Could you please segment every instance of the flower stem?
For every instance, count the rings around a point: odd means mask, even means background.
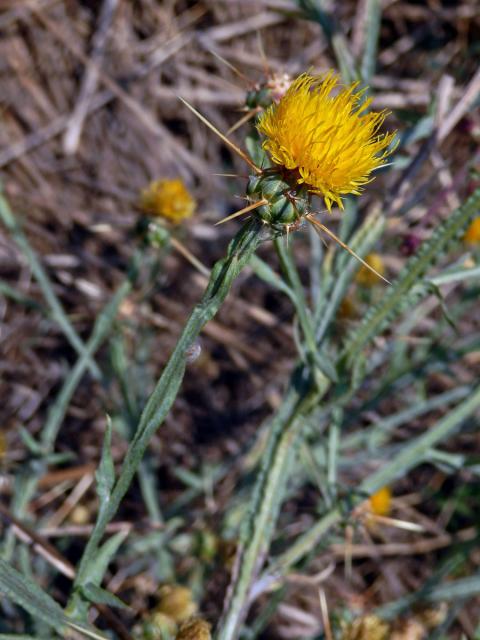
[[[291,382],[280,409],[270,426],[270,431],[266,449],[249,508],[249,513],[241,529],[237,555],[224,611],[215,640],[232,640],[238,637],[240,627],[248,611],[252,592],[252,587],[264,562],[269,549],[279,511],[284,495],[290,467],[296,448],[296,440],[302,424],[301,417],[309,404],[312,382],[305,367],[300,365],[293,374]]]
[[[77,588],[87,583],[95,569],[97,553],[107,526],[117,511],[121,502],[129,487],[152,437],[164,420],[177,396],[186,368],[188,353],[205,324],[214,317],[227,295],[235,279],[251,257],[261,241],[261,223],[254,217],[239,231],[230,244],[225,258],[217,262],[212,271],[208,286],[201,301],[195,306],[160,378],[144,409],[134,436],[130,444],[119,476],[112,490],[107,507],[100,514],[80,562],[75,584]]]

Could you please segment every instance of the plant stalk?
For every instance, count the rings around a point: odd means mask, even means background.
[[[208,285],[202,300],[195,306],[159,380],[144,409],[134,436],[126,454],[120,474],[112,490],[107,508],[100,514],[80,562],[74,586],[77,588],[87,583],[95,564],[98,549],[108,524],[114,516],[135,475],[149,442],[164,420],[175,400],[185,372],[189,351],[194,344],[205,324],[214,317],[225,299],[235,279],[254,253],[261,240],[261,223],[254,217],[239,231],[230,244],[225,258],[217,262],[212,271]]]

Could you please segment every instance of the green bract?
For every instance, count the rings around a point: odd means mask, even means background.
[[[308,210],[308,194],[305,188],[298,189],[298,185],[293,180],[291,185],[288,175],[280,175],[275,169],[264,172],[261,176],[250,176],[247,188],[247,195],[253,202],[266,199],[267,203],[255,209],[255,214],[277,231],[284,231],[286,226],[293,224],[302,218]]]

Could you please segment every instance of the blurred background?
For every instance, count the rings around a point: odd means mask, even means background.
[[[340,66],[345,74],[364,49],[369,2],[304,0],[102,0],[54,0],[19,2],[0,2],[0,175],[3,193],[15,215],[16,233],[0,226],[0,423],[1,497],[5,540],[14,515],[48,541],[71,563],[77,562],[97,513],[94,480],[108,413],[114,424],[114,462],[121,464],[134,420],[147,399],[191,309],[205,288],[205,273],[222,254],[240,224],[237,220],[215,228],[214,223],[242,207],[248,167],[177,99],[182,96],[224,133],[246,115],[245,95],[271,79],[285,81],[304,72],[324,73]],[[150,446],[143,474],[127,495],[115,526],[132,531],[106,582],[132,609],[120,616],[135,638],[158,637],[144,627],[158,603],[160,584],[187,584],[201,612],[212,624],[218,620],[230,573],[242,498],[249,495],[252,469],[264,436],[260,424],[277,408],[296,356],[293,311],[288,300],[245,269],[217,318],[206,326],[172,412]],[[360,217],[376,205],[389,214],[388,230],[377,249],[385,275],[391,280],[437,226],[479,186],[480,7],[478,1],[383,0],[377,52],[370,84],[374,108],[391,110],[386,128],[398,130],[401,141],[392,170],[380,173],[358,204]],[[316,580],[327,569],[329,611],[362,611],[403,597],[429,578],[454,540],[467,545],[475,539],[478,522],[478,472],[465,467],[463,456],[454,471],[421,466],[393,487],[393,517],[418,525],[434,542],[421,544],[409,528],[348,527],[283,586],[279,603],[258,637],[273,638],[325,637]],[[37,455],[29,438],[39,435],[78,356],[47,302],[21,239],[36,253],[57,298],[82,342],[88,342],[98,315],[123,281],[137,249],[143,256],[134,289],[123,299],[110,333],[95,352],[95,364],[78,379],[46,458]],[[196,202],[195,214],[179,225],[165,225],[176,241],[151,248],[143,244],[141,194],[153,180],[180,178]],[[459,338],[478,338],[463,360],[430,368],[421,382],[426,394],[441,394],[479,378],[480,307],[472,303],[437,346],[440,350]],[[447,616],[442,604],[397,622],[395,638],[478,637],[478,597],[456,601],[446,635],[429,635]],[[287,541],[315,520],[319,492],[313,473],[286,502],[280,528]],[[342,336],[382,294],[382,283],[369,284],[367,278],[341,307],[335,331]],[[393,387],[376,405],[361,407],[354,429],[413,405]],[[52,578],[40,561],[35,567],[49,593],[64,605],[67,577]],[[419,322],[408,343],[411,350],[437,330],[441,309]],[[478,431],[472,429],[452,443],[452,454],[479,456]],[[299,231],[294,248],[300,272],[306,277],[310,267],[309,235]],[[400,424],[396,436],[401,440],[443,414],[434,409],[418,420]],[[4,603],[5,630],[23,632],[28,622]],[[478,573],[478,548],[468,546],[460,573]],[[279,264],[268,241],[258,252],[276,271]],[[242,148],[251,119],[229,135]],[[31,495],[23,490],[30,473],[38,474],[38,489]],[[342,476],[345,486],[356,481],[355,467]],[[478,297],[478,285],[466,293],[470,302]],[[334,229],[339,215],[328,218]],[[376,540],[385,552],[374,552]]]

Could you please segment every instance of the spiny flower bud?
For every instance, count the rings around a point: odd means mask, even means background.
[[[251,176],[247,185],[247,195],[254,201],[264,200],[268,202],[255,209],[256,215],[271,226],[280,230],[285,226],[295,223],[307,212],[309,207],[308,194],[302,186],[298,186],[296,177],[290,172],[284,170],[281,174],[277,169],[267,170],[260,176]]]
[[[211,640],[211,635],[210,631],[211,625],[206,621],[200,618],[196,618],[188,621],[182,624],[176,636],[176,640]]]

